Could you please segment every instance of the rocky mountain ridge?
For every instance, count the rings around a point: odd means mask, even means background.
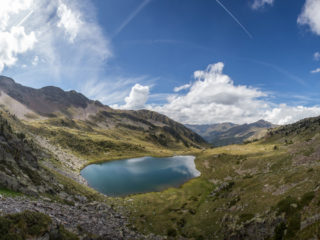
[[[81,121],[87,125],[102,129],[109,129],[122,128],[132,130],[141,135],[148,134],[147,140],[165,146],[171,146],[181,143],[185,146],[201,147],[206,143],[200,136],[187,128],[183,125],[161,114],[146,110],[133,111],[129,110],[119,110],[113,109],[96,101],[90,100],[80,93],[73,91],[64,91],[59,88],[51,86],[38,89],[27,87],[17,83],[11,78],[0,76],[0,103],[9,111],[20,119],[31,122],[49,120],[46,122],[55,124],[60,121],[68,122],[73,121]]]
[[[103,106],[95,113],[91,112],[80,118],[78,109],[84,110],[83,106],[60,108],[49,114],[41,114],[11,96],[2,90],[0,98],[0,189],[0,235],[13,239],[125,239],[259,239],[297,239],[306,240],[319,238],[320,168],[320,117],[304,119],[296,123],[264,130],[264,136],[259,140],[243,144],[212,148],[206,148],[201,137],[174,121],[161,114],[145,110],[135,111],[114,110]],[[97,193],[78,178],[80,169],[87,164],[116,159],[132,158],[138,156],[167,156],[176,154],[191,154],[196,156],[195,165],[202,175],[177,188],[171,188],[164,191],[133,195],[121,198],[113,198]],[[261,121],[243,126],[230,123],[214,126],[216,131],[235,135],[239,137],[246,136],[251,130],[268,127],[269,123]],[[58,106],[53,99],[45,100],[53,106]],[[201,131],[205,133],[208,126],[201,126]],[[56,95],[55,90],[49,89],[50,94]],[[96,109],[90,99],[88,104]],[[18,116],[12,110],[22,114]]]
[[[268,129],[272,128],[277,126],[273,124],[264,120],[260,120],[254,123],[246,124],[222,123],[215,124],[199,125],[185,125],[189,128],[197,133],[214,146],[223,146],[233,144],[240,144],[246,141],[250,141],[258,139],[262,137],[266,134],[267,130]]]

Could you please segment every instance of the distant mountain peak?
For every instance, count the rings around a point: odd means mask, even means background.
[[[186,125],[186,126],[200,135],[207,141],[215,146],[220,146],[232,144],[239,144],[245,141],[260,138],[266,133],[267,129],[271,128],[276,126],[271,123],[262,119],[252,123],[247,123],[239,125],[240,124],[235,124],[230,122],[226,122],[218,124],[204,125]]]
[[[270,128],[276,126],[271,123],[265,120],[261,119],[257,121],[253,123],[249,124],[250,125],[260,127]]]

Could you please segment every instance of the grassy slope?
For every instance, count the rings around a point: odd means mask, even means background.
[[[319,235],[319,220],[300,230],[300,225],[307,219],[319,213],[320,197],[319,191],[320,173],[320,159],[318,154],[320,139],[318,126],[306,129],[293,127],[292,131],[275,132],[266,140],[245,145],[233,145],[204,151],[197,153],[196,164],[202,175],[177,189],[170,189],[160,193],[151,193],[127,197],[123,202],[131,209],[132,219],[139,230],[147,232],[155,232],[160,234],[181,235],[198,239],[221,239],[232,234],[239,236],[245,225],[250,226],[250,222],[258,223],[264,220],[270,223],[269,230],[272,235],[276,230],[281,237],[283,234],[279,220],[287,230],[286,239],[308,239],[312,235]],[[273,228],[278,225],[277,230]]]
[[[313,234],[319,234],[319,221],[315,220],[312,224],[306,226],[303,222],[307,219],[319,213],[320,197],[319,193],[320,169],[319,159],[320,147],[319,123],[317,119],[306,124],[305,123],[277,129],[265,140],[245,145],[235,145],[201,151],[193,149],[187,149],[181,144],[177,143],[168,148],[148,140],[147,136],[127,128],[107,129],[96,128],[83,122],[75,122],[68,126],[36,121],[30,125],[31,130],[46,137],[53,143],[68,149],[77,156],[87,159],[88,163],[113,159],[148,155],[161,156],[193,152],[197,156],[196,161],[197,168],[202,172],[201,177],[191,180],[180,188],[172,188],[162,192],[135,195],[124,198],[109,199],[116,204],[124,206],[130,211],[133,225],[142,232],[154,232],[159,234],[180,235],[197,239],[221,239],[232,234],[240,236],[251,223],[267,222],[266,227],[272,236],[275,230],[280,236],[284,234],[282,230],[287,227],[287,240],[295,236],[299,239],[306,239]],[[72,185],[73,190],[80,186]]]
[[[149,155],[158,156],[169,156],[177,153],[182,154],[196,149],[185,147],[182,142],[177,142],[173,140],[170,146],[164,146],[155,141],[150,140],[148,133],[144,133],[139,130],[130,129],[122,127],[113,128],[109,129],[97,127],[83,121],[72,121],[67,123],[61,124],[52,123],[51,121],[37,121],[27,122],[27,124],[33,133],[46,137],[52,143],[70,151],[73,154],[86,160],[87,164],[131,157],[137,157]]]

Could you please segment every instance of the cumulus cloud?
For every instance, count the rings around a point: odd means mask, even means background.
[[[314,73],[319,73],[320,72],[320,68],[318,68],[316,69],[311,71],[311,73],[316,74]]]
[[[114,107],[122,109],[125,109],[136,110],[145,108],[145,105],[149,97],[149,93],[150,89],[149,86],[143,86],[139,84],[135,84],[132,88],[130,93],[128,97],[125,98],[125,105],[121,106],[119,106],[115,105]]]
[[[250,123],[262,119],[267,120],[275,124],[286,124],[294,122],[303,118],[320,115],[320,106],[309,107],[299,106],[289,106],[285,104],[276,104],[269,101],[268,94],[256,88],[243,85],[236,85],[229,76],[223,73],[224,64],[220,62],[218,63],[209,65],[206,70],[195,71],[194,74],[195,81],[191,84],[189,91],[185,94],[178,94],[172,95],[167,99],[167,103],[160,105],[148,105],[147,108],[164,114],[182,123],[197,124],[206,124],[226,122],[243,123]]]
[[[316,106],[314,107],[294,106],[288,106],[285,104],[280,104],[279,106],[267,111],[265,114],[265,120],[281,125],[295,122],[304,118],[317,116],[320,115],[320,107]]]
[[[20,26],[18,27],[13,27],[8,31],[0,31],[0,72],[2,72],[5,66],[9,67],[13,65],[17,62],[17,55],[25,52],[33,48],[37,40],[34,32],[30,32],[29,34],[25,33],[25,31],[24,27]]]
[[[265,103],[259,98],[266,96],[266,94],[255,88],[234,84],[230,77],[223,73],[224,64],[220,62],[218,63],[209,65],[205,71],[195,71],[194,74],[195,81],[190,88],[189,92],[185,95],[173,95],[168,99],[168,103],[161,106],[154,107],[155,110],[163,113],[175,119],[185,123],[191,123],[196,124],[233,121],[233,122],[237,119],[243,122],[250,122],[256,118],[256,109],[262,109],[266,108]]]
[[[320,1],[318,0],[306,0],[306,1],[301,14],[299,16],[297,22],[301,25],[308,25],[311,31],[316,34],[319,35],[320,35]]]
[[[314,56],[314,60],[319,61],[320,59],[320,53],[319,52],[315,52],[313,58]]]
[[[266,5],[273,5],[274,1],[275,0],[254,0],[251,6],[252,8],[256,10],[257,9],[262,8]]]
[[[174,92],[180,92],[178,91],[189,89],[191,86],[190,82],[189,84],[187,84],[177,87],[174,88]]]

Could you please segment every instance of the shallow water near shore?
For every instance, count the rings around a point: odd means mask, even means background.
[[[104,194],[111,196],[124,196],[132,194],[160,191],[164,190],[170,187],[178,187],[192,178],[200,176],[200,172],[197,170],[194,162],[195,158],[194,156],[175,156],[173,157],[162,158],[148,157],[136,158],[120,160],[88,165],[81,171],[81,175],[85,178],[91,187]]]

